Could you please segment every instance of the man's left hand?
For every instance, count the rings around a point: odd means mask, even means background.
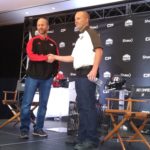
[[[88,74],[87,76],[89,80],[94,81],[96,77],[97,73],[97,70],[93,70],[93,68]]]

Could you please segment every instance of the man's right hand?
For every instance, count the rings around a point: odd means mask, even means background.
[[[49,63],[53,63],[55,59],[53,54],[49,54],[47,55],[48,57],[47,62]]]

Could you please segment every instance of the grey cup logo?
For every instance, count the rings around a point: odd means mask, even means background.
[[[108,27],[106,28],[110,28],[114,26],[114,23],[110,23],[106,25]]]
[[[129,19],[127,20],[126,20],[124,25],[126,26],[124,27],[128,27],[133,26],[133,20]]]
[[[109,45],[107,46],[112,45],[113,45],[113,39],[109,38],[105,41],[105,45]]]
[[[131,56],[128,54],[126,54],[122,56],[122,60],[125,62],[129,62],[131,60]]]
[[[150,73],[143,73],[143,78],[150,78]]]
[[[103,73],[103,77],[106,78],[110,78],[111,77],[111,73],[107,71]]]
[[[65,46],[65,42],[60,42],[59,45],[60,48],[64,48]]]
[[[59,31],[61,32],[65,32],[66,30],[66,28],[64,28]]]
[[[147,42],[150,41],[150,37],[145,37],[145,41]]]

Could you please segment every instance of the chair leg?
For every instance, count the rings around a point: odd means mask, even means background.
[[[148,118],[146,118],[142,124],[138,129],[139,131],[143,130],[145,126],[148,121]],[[135,140],[133,139],[137,138],[138,134],[136,132],[130,139],[131,140]]]
[[[150,150],[150,145],[147,140],[140,132],[135,125],[131,119],[130,123],[135,132],[140,136],[143,141],[147,146],[149,149]]]
[[[121,137],[120,133],[117,131],[117,136],[120,143],[122,147],[122,150],[126,150],[125,146]],[[112,114],[110,115],[114,128],[116,128],[117,124],[116,124],[114,116]]]
[[[127,116],[123,116],[125,117],[115,126],[117,127],[113,127],[115,128],[107,134],[101,142],[102,145],[104,142],[109,140],[113,135],[114,134],[115,134],[118,130],[124,123],[125,122],[129,119],[128,118]]]
[[[2,128],[11,122],[15,119],[19,117],[20,116],[20,112],[19,112],[16,114],[8,120],[6,121],[1,125],[0,124],[0,128]]]

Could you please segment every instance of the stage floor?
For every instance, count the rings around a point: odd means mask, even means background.
[[[32,135],[32,124],[31,127],[30,137],[28,140],[20,139],[19,136],[19,125],[18,125],[15,127],[13,127],[13,124],[10,124],[5,127],[1,129],[0,130],[0,150],[73,150],[73,146],[71,145],[66,145],[65,142],[69,137],[68,137],[67,133],[63,132],[50,131],[50,130],[47,131],[48,135],[48,138],[44,138],[34,137]],[[119,143],[115,140],[111,140],[99,146],[98,150],[109,150],[113,149],[117,150],[121,150],[121,147]],[[45,123],[45,129],[58,128],[65,129],[67,125],[65,122],[57,121],[46,120]],[[147,147],[142,143],[133,143],[131,144],[126,144],[126,146],[127,150],[147,150]],[[1,120],[0,120],[1,123],[3,121]],[[149,138],[150,141],[150,135],[148,138]]]

